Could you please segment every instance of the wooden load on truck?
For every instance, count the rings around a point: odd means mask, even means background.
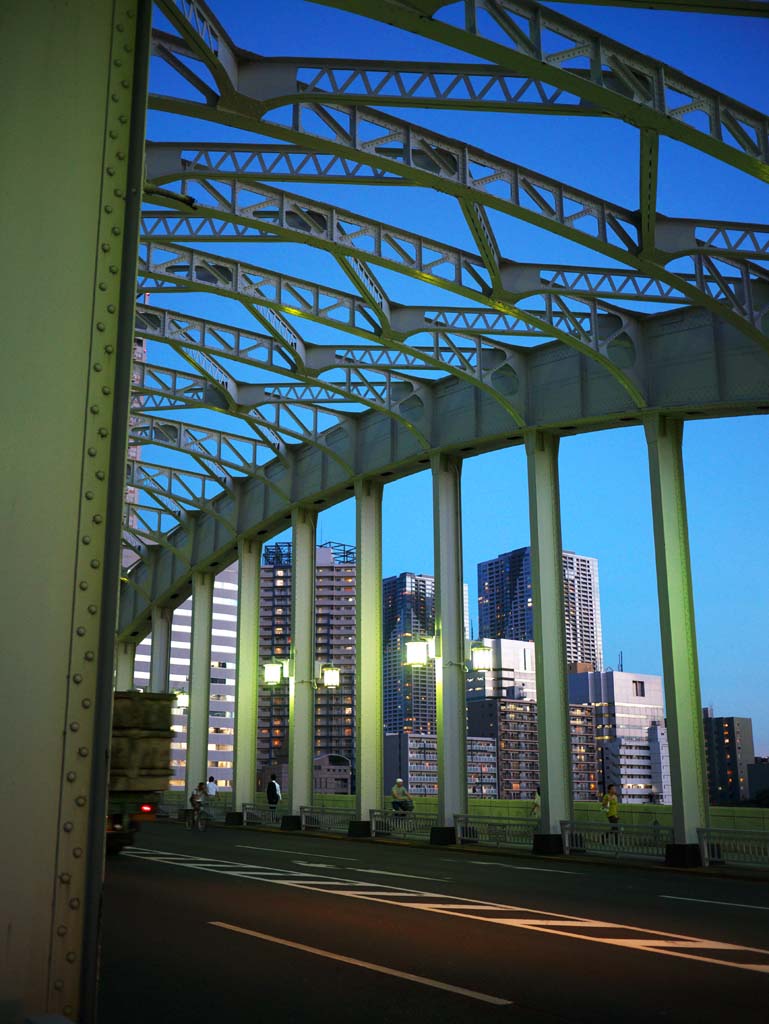
[[[159,794],[167,789],[169,779],[172,774],[170,763],[172,733],[171,726],[171,714],[175,699],[174,695],[132,691],[114,692],[112,735],[109,780],[109,810],[107,822],[107,853],[116,852],[124,846],[131,844],[139,821],[155,817]]]

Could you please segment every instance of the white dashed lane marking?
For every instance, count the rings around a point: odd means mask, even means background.
[[[492,903],[387,885],[382,883],[325,876],[297,871],[129,846],[122,855],[139,860],[147,860],[173,867],[193,869],[348,898],[384,903],[397,907],[473,920],[492,925],[510,927],[645,952],[694,960],[709,964],[769,974],[769,949],[752,947],[703,938],[560,914],[534,908]]]

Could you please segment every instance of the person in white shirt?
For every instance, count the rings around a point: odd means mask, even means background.
[[[209,798],[213,798],[217,796],[218,790],[217,784],[213,776],[209,776],[208,781],[206,787],[206,791]]]

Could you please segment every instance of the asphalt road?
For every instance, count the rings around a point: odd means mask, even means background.
[[[681,872],[435,848],[425,849],[291,833],[218,829],[190,834],[171,822],[144,827],[135,848],[109,860],[104,895],[99,1024],[239,1022],[402,1022],[412,1017],[422,1022],[631,1022],[769,1022],[769,887],[765,882],[706,877]]]

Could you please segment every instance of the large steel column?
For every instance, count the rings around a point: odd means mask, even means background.
[[[208,778],[208,749],[210,704],[211,644],[214,574],[206,572],[195,572],[192,579],[192,615],[190,657],[190,682],[187,730],[186,777],[186,792],[188,797],[193,787]]]
[[[444,454],[432,457],[435,588],[436,676],[436,706],[438,761],[439,819],[442,826],[448,828],[453,826],[455,814],[467,814],[466,727],[466,682],[461,502],[461,460]]]
[[[3,811],[7,824],[0,847],[0,935],[0,1017],[10,1022],[47,1013],[92,1020],[114,667],[114,644],[135,286],[135,271],[150,21],[148,2],[42,1],[2,4],[1,121],[5,144],[0,169],[0,230],[6,254],[0,279],[3,339],[0,529],[5,540],[3,556],[4,601],[0,629],[4,679],[14,681],[0,690],[0,720],[8,723],[0,756],[0,776],[19,781],[3,790]]]
[[[355,484],[357,565],[356,572],[356,808],[359,821],[367,822],[370,809],[380,807],[383,791],[383,674],[382,649],[382,485],[374,481],[360,480]]]
[[[558,438],[536,430],[526,436],[528,469],[535,652],[541,804],[540,834],[535,837],[534,852],[550,853],[562,850],[560,820],[572,818],[572,788],[563,585],[563,569],[558,468]]]
[[[672,786],[675,847],[667,851],[670,863],[699,863],[696,828],[708,826],[708,806],[702,718],[682,453],[683,425],[681,421],[656,415],[645,420],[649,459],[664,678]]]
[[[299,508],[292,513],[292,618],[293,672],[289,685],[289,804],[292,815],[298,815],[301,805],[312,805],[313,785],[315,654],[315,552],[317,515],[313,512]]]
[[[260,570],[262,543],[256,540],[240,539],[238,547],[238,596],[234,767],[234,787],[233,806],[236,811],[245,803],[253,803],[256,790],[256,765],[259,685],[258,674],[259,622]]]
[[[121,691],[129,690],[134,688],[135,661],[137,646],[135,641],[129,640],[117,642],[116,650],[115,689]]]
[[[168,693],[170,688],[170,664],[173,609],[165,607],[152,606],[150,669],[149,691],[155,693]]]

